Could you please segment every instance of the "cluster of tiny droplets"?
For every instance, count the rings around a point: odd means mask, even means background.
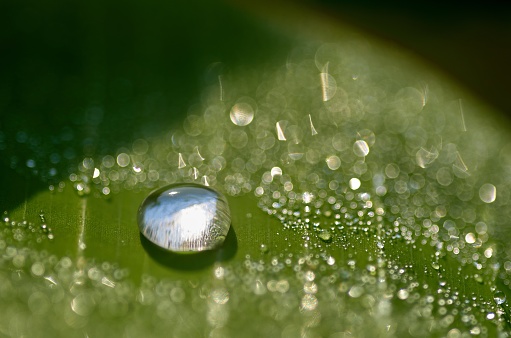
[[[503,326],[503,312],[499,305],[505,302],[505,297],[497,292],[494,304],[474,294],[464,294],[449,286],[441,277],[437,285],[419,284],[410,266],[397,266],[386,259],[378,247],[372,248],[375,255],[364,264],[357,259],[337,260],[323,251],[299,255],[284,252],[274,253],[272,249],[262,249],[259,257],[246,256],[242,264],[234,266],[217,263],[211,268],[212,278],[186,281],[155,278],[144,274],[137,285],[128,277],[129,271],[109,262],[97,263],[89,260],[60,258],[43,250],[6,244],[11,242],[12,236],[2,231],[2,266],[13,272],[0,275],[1,284],[0,293],[3,304],[11,310],[0,318],[0,327],[10,334],[33,335],[41,329],[58,336],[85,332],[89,335],[121,332],[128,337],[141,335],[160,336],[169,330],[185,334],[192,332],[188,322],[180,318],[207,318],[194,323],[194,329],[215,336],[234,336],[243,328],[252,327],[254,336],[262,334],[281,334],[287,338],[302,333],[306,336],[320,335],[336,330],[347,330],[358,336],[380,335],[386,332],[393,336],[402,336],[408,333],[389,316],[393,302],[405,302],[411,311],[401,314],[401,320],[410,320],[411,325],[404,328],[416,336],[425,336],[449,331],[448,337],[462,337],[461,328],[450,328],[455,321],[464,323],[471,334],[485,336],[487,330],[486,323],[479,323],[477,314],[483,312],[487,321]],[[253,311],[254,307],[265,325],[254,328],[250,324],[251,318],[242,317],[234,323],[228,322],[231,311]],[[363,320],[372,320],[371,328],[358,325]],[[320,325],[324,321],[334,324],[327,327]],[[357,248],[347,250],[355,256]],[[357,234],[346,233],[353,240]]]
[[[496,277],[508,286],[511,282],[511,252],[500,252],[495,237],[510,215],[509,194],[511,160],[510,141],[470,105],[426,75],[401,71],[370,57],[376,54],[367,43],[357,40],[341,44],[296,47],[282,67],[247,73],[243,79],[216,73],[217,81],[205,89],[198,104],[191,106],[181,128],[151,139],[139,139],[116,153],[83,158],[68,178],[78,195],[108,196],[127,190],[145,190],[176,182],[194,182],[210,185],[231,196],[254,194],[262,211],[278,219],[283,226],[278,235],[300,240],[304,254],[296,255],[261,244],[261,257],[247,257],[242,266],[215,266],[213,279],[192,283],[191,289],[175,281],[158,280],[143,275],[141,286],[135,286],[124,278],[125,271],[107,263],[74,265],[68,257],[59,259],[36,251],[23,253],[35,262],[30,268],[28,257],[10,278],[3,274],[4,284],[13,287],[30,274],[42,282],[39,292],[17,292],[25,302],[34,321],[53,304],[71,304],[60,308],[63,326],[73,329],[106,330],[109,316],[126,318],[125,335],[151,334],[189,332],[190,328],[172,316],[199,313],[207,319],[207,327],[197,327],[213,337],[233,335],[248,322],[229,323],[229,312],[255,306],[266,322],[258,334],[283,337],[320,336],[329,332],[357,336],[427,336],[439,334],[449,337],[487,336],[489,322],[505,337],[505,295],[496,288]],[[495,296],[492,303],[476,294],[467,294],[446,282],[448,264],[460,267],[453,275],[476,284],[490,285]],[[385,250],[395,245],[432,256],[425,262],[413,261],[410,253]],[[406,302],[406,313],[390,316],[395,302]],[[0,250],[15,253],[4,257],[13,264],[20,253],[6,244]],[[345,318],[334,327],[323,328],[320,323],[330,318]],[[49,188],[61,190],[67,182],[61,182]],[[279,278],[292,270],[297,278]],[[27,167],[33,168],[36,161],[27,161]],[[161,320],[157,326],[150,318]],[[401,318],[402,325],[392,318]],[[363,326],[370,320],[372,327]]]

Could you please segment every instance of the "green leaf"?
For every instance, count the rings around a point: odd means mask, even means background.
[[[510,328],[508,301],[511,262],[508,241],[510,142],[506,126],[493,111],[412,58],[344,28],[297,39],[293,33],[286,33],[230,9],[204,4],[206,11],[197,12],[189,6],[124,4],[119,14],[112,3],[53,13],[57,24],[40,33],[41,23],[36,20],[17,32],[28,45],[9,56],[17,60],[1,84],[15,94],[3,96],[0,142],[2,154],[2,185],[0,207],[6,210],[0,228],[0,333],[7,336],[184,336],[423,337],[508,336]],[[156,247],[139,233],[136,217],[141,202],[156,187],[183,182],[205,183],[227,195],[232,217],[231,229],[221,249],[192,254],[176,254]],[[57,58],[47,55],[17,59],[34,48],[49,44]],[[21,9],[12,4],[9,10],[31,16],[34,9]],[[230,37],[234,29],[242,40]],[[69,35],[58,27],[67,24]]]

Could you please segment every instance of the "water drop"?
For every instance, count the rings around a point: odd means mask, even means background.
[[[397,293],[397,297],[402,300],[406,300],[408,298],[409,294],[409,292],[405,289],[400,289]]]
[[[329,230],[324,230],[318,234],[319,237],[322,241],[327,242],[327,243],[332,241],[332,236]]]
[[[233,123],[238,126],[245,126],[251,123],[254,117],[254,110],[250,104],[244,102],[240,102],[235,104],[232,108],[230,112],[230,118]]]
[[[314,310],[317,306],[318,305],[318,301],[317,299],[314,295],[310,294],[305,294],[302,299],[301,304],[303,309],[306,310]]]
[[[481,186],[479,192],[480,199],[485,203],[491,203],[495,201],[496,197],[496,188],[493,184],[486,183]]]
[[[272,168],[270,173],[272,177],[274,177],[278,175],[282,176],[282,169],[279,167],[274,167]]]
[[[499,305],[503,304],[506,300],[506,295],[501,291],[497,291],[494,295],[494,299],[497,304]]]
[[[148,240],[165,249],[176,252],[196,252],[213,249],[222,244],[229,230],[231,218],[229,208],[225,197],[212,189],[199,185],[191,184],[176,184],[164,187],[153,192],[145,199],[138,211],[138,223],[141,232]]]
[[[363,140],[358,140],[354,143],[353,147],[353,151],[357,157],[364,157],[368,155],[370,150],[368,144]]]
[[[358,190],[356,189],[360,188],[361,184],[360,180],[357,178],[351,178],[349,182],[349,185],[352,190]]]
[[[121,167],[125,167],[129,164],[130,160],[130,158],[128,154],[124,153],[120,153],[117,157],[117,164]]]
[[[263,243],[263,244],[260,245],[260,249],[261,253],[265,254],[269,252],[269,249],[267,245]]]
[[[333,155],[328,157],[327,156],[326,162],[329,169],[334,170],[338,170],[341,165],[341,161],[338,156]]]

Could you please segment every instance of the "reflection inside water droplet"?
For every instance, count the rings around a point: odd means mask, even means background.
[[[151,193],[144,201],[138,210],[138,222],[141,233],[151,242],[167,250],[178,252],[197,252],[214,249],[223,243],[230,226],[230,212],[226,199],[219,193],[209,188],[195,184],[177,184],[164,187]]]

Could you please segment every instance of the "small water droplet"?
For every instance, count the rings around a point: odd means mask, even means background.
[[[494,299],[497,304],[499,305],[503,304],[506,300],[506,295],[501,291],[497,291],[494,295]]]
[[[491,184],[487,183],[482,185],[479,191],[479,195],[481,200],[485,203],[491,203],[495,201],[496,197],[496,187]]]
[[[357,178],[353,178],[349,180],[349,185],[352,190],[356,190],[360,188],[361,184],[360,180]]]
[[[274,177],[278,175],[282,176],[282,169],[279,167],[273,167],[270,172],[271,176]]]
[[[402,300],[406,300],[408,298],[409,294],[409,292],[405,289],[400,289],[397,293],[397,297]]]
[[[238,126],[245,126],[251,123],[254,117],[254,110],[252,106],[248,103],[244,102],[237,102],[232,108],[230,112],[230,118],[233,123]]]
[[[332,241],[332,236],[329,230],[324,230],[318,234],[319,237],[322,241],[327,242],[327,243]]]
[[[326,162],[329,169],[334,170],[338,170],[341,165],[341,161],[338,156],[333,155],[328,157],[327,156]]]
[[[269,252],[269,249],[267,245],[263,243],[263,244],[260,245],[260,249],[261,253],[265,254]]]
[[[368,144],[363,140],[358,140],[354,143],[353,147],[353,151],[357,157],[364,157],[368,155],[370,150]]]
[[[195,252],[214,249],[223,243],[230,226],[230,211],[225,197],[212,189],[196,184],[176,184],[161,188],[151,193],[144,201],[138,210],[138,220],[140,231],[148,240],[165,249],[177,252]]]

